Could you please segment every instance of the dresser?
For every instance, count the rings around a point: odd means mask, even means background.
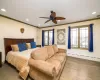
[[[36,45],[36,47],[41,47],[41,45]]]

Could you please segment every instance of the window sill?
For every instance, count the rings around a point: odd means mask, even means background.
[[[77,49],[84,50],[88,50],[88,48],[70,48],[73,49]]]

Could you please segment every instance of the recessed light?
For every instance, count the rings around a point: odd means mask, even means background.
[[[2,7],[1,11],[5,12],[7,11],[3,8]]]
[[[40,24],[37,25],[40,26]]]
[[[59,23],[61,20],[58,20]]]
[[[96,14],[96,12],[92,12],[92,14]]]
[[[26,19],[26,21],[29,21],[29,19]]]

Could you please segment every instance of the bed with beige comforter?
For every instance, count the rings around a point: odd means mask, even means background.
[[[6,61],[12,65],[19,71],[19,75],[25,80],[27,78],[30,68],[28,64],[28,60],[30,59],[30,56],[32,52],[33,51],[39,48],[33,48],[35,49],[30,49],[20,52],[16,52],[12,51],[8,52],[7,56],[6,57]]]

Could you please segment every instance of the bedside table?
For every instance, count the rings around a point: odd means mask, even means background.
[[[2,52],[0,52],[0,67],[2,67]]]
[[[41,47],[41,45],[36,45],[36,47]]]

